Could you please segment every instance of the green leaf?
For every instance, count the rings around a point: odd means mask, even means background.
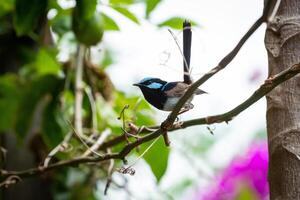
[[[103,13],[101,13],[102,19],[103,17],[104,28],[105,30],[112,31],[119,31],[120,29],[119,27],[113,19]]]
[[[27,84],[22,90],[24,90],[24,93],[21,99],[21,103],[18,107],[17,114],[15,129],[18,136],[22,138],[27,134],[31,126],[33,115],[38,104],[45,96],[45,95],[49,94],[50,95],[58,90],[61,90],[63,87],[63,80],[59,79],[56,77],[52,75],[49,75],[45,76],[39,77],[32,81]]]
[[[57,53],[55,49],[49,49],[51,48],[45,49],[47,48],[41,48],[38,52],[35,62],[33,63],[33,67],[36,72],[40,75],[45,75],[49,74],[58,75],[61,71],[61,67],[56,58],[56,55]]]
[[[61,37],[66,33],[71,30],[71,17],[70,13],[59,11],[58,10],[58,14],[50,21],[52,30],[56,33]]]
[[[127,9],[128,8],[118,6],[114,6],[113,9],[114,9],[130,20],[137,24],[140,24],[139,21],[135,15]]]
[[[0,108],[1,112],[0,119],[0,132],[2,132],[6,130],[12,130],[15,119],[17,108],[20,101],[21,94],[22,92],[20,89],[20,84],[17,76],[13,74],[7,74],[5,75],[0,77]]]
[[[98,126],[100,126],[97,128],[104,130],[107,126],[110,127],[118,127],[120,131],[122,126],[120,120],[117,120],[119,114],[110,106],[108,102],[101,98],[97,98],[95,104],[96,102],[97,118],[98,122],[99,122]]]
[[[7,13],[13,10],[14,6],[14,2],[15,4],[14,0],[4,0],[0,1],[0,17],[1,17]]]
[[[66,123],[63,123],[62,117],[62,113],[59,112],[59,106],[58,108],[59,102],[58,96],[57,92],[54,97],[54,95],[52,95],[52,100],[46,107],[43,113],[42,120],[42,131],[41,129],[43,139],[49,148],[51,149],[58,145],[63,139],[67,129],[65,129],[63,127],[67,128],[66,127]]]
[[[14,19],[14,25],[18,36],[24,35],[29,33],[33,31],[35,29],[39,19],[45,14],[46,14],[47,2],[48,4],[47,0],[16,0],[15,12]]]
[[[121,4],[128,4],[126,5],[131,4],[132,4],[136,2],[135,0],[110,0],[110,2],[109,0],[110,4],[120,5]]]
[[[58,11],[59,12],[62,10],[64,10],[60,5],[58,2],[58,1],[53,0],[55,1],[51,0],[49,1],[48,2],[48,9],[51,10],[49,9],[54,9]]]
[[[187,18],[181,17],[172,17],[158,24],[158,27],[170,27],[174,29],[180,29],[178,30],[182,29],[183,23],[186,19]],[[191,22],[192,26],[197,26],[199,25],[195,22],[191,20],[187,20]]]
[[[151,169],[157,180],[159,182],[165,173],[168,165],[169,152],[169,148],[166,147],[162,136],[156,142],[149,150],[144,156],[145,161],[148,163],[151,168]],[[147,148],[148,146],[152,144],[153,140],[142,145],[141,146],[141,151],[139,152],[144,152]]]
[[[140,127],[143,126],[151,126],[155,125],[155,122],[153,112],[152,110],[138,109],[137,113],[134,113],[136,118],[135,124]]]
[[[146,0],[146,16],[147,20],[149,18],[151,13],[161,1],[162,0]]]

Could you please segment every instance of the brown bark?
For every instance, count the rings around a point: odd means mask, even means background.
[[[267,126],[269,149],[269,155],[270,159],[269,164],[270,199],[283,200],[290,200],[300,199],[300,77],[299,75],[280,85],[267,95]],[[281,4],[274,20],[268,25],[265,38],[265,44],[268,52],[269,70],[269,77],[295,64],[300,62],[300,0],[282,0]]]

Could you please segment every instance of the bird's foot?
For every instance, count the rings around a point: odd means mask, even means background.
[[[189,109],[190,110],[194,108],[194,105],[192,103],[189,103],[185,104],[184,108]]]
[[[190,103],[186,104],[185,104],[183,108],[179,111],[178,115],[182,114],[194,108],[194,105]]]

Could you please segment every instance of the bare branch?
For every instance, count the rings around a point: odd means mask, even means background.
[[[75,67],[75,77],[76,75],[75,84],[75,118],[74,125],[75,129],[80,136],[83,134],[82,121],[82,110],[83,90],[83,84],[82,80],[83,74],[83,66],[85,51],[85,47],[82,45],[80,43],[77,49],[77,53]]]
[[[289,79],[299,73],[300,64],[295,64],[295,65],[268,79],[247,99],[239,105],[233,109],[225,113],[191,120],[176,123],[167,131],[172,131],[189,127],[191,126],[209,124],[227,122],[231,120],[240,113],[249,107],[263,97],[274,88],[281,83]],[[99,149],[105,149],[118,144],[124,141],[124,136],[118,136],[104,143]],[[141,133],[152,133],[147,129],[143,129]],[[159,128],[159,126],[150,128]]]
[[[85,151],[82,156],[85,157],[89,156],[92,153],[96,152],[101,145],[102,145],[105,140],[111,133],[110,129],[107,129],[103,131],[97,140],[93,145],[94,146],[92,146]]]
[[[21,181],[21,178],[20,177],[15,175],[10,175],[12,176],[8,176],[4,181],[0,183],[0,188],[2,187],[6,187],[6,188],[10,186],[11,185],[13,185]]]
[[[161,125],[163,129],[167,129],[172,126],[172,125],[176,119],[180,111],[190,97],[193,95],[197,88],[207,81],[207,80],[220,71],[226,67],[235,57],[241,48],[248,39],[262,24],[263,23],[267,21],[268,14],[271,10],[275,9],[274,8],[273,4],[275,0],[269,0],[266,5],[262,14],[250,28],[246,33],[240,40],[230,53],[227,54],[219,63],[219,64],[207,73],[202,76],[202,77],[192,84],[186,92],[180,99],[166,120]]]
[[[223,114],[190,120],[174,124],[173,124],[181,108],[197,88],[215,74],[226,67],[233,59],[246,41],[265,20],[266,22],[267,14],[270,8],[270,3],[268,3],[264,10],[263,15],[259,18],[242,38],[231,52],[225,57],[221,61],[218,65],[199,79],[193,84],[190,87],[178,103],[167,119],[161,124],[160,128],[136,140],[125,145],[123,149],[118,153],[110,153],[103,155],[99,155],[99,157],[79,157],[68,160],[60,161],[56,163],[48,165],[46,168],[42,166],[21,171],[12,171],[0,170],[0,178],[5,179],[11,176],[25,177],[43,173],[50,170],[68,166],[75,166],[84,163],[96,163],[112,159],[120,159],[124,160],[127,155],[135,148],[140,145],[156,138],[163,134],[165,130],[170,131],[180,129],[196,125],[218,123],[223,122],[227,122],[253,104],[281,83],[291,78],[300,72],[300,63],[296,64],[276,75],[267,79],[263,85],[259,89],[254,92],[254,94],[241,104],[230,111]],[[125,140],[127,136],[122,136],[102,144],[101,149],[105,146],[107,147],[115,145]],[[81,119],[81,117],[77,115],[74,121]],[[79,90],[76,89],[76,92],[81,91],[79,86]],[[76,128],[81,127],[78,123]],[[80,105],[80,111],[81,109],[81,103]],[[267,2],[273,1],[271,0]]]
[[[277,86],[283,82],[287,80],[300,73],[300,62],[283,71],[278,74],[267,79],[264,84],[259,87],[248,99],[241,104],[230,111],[223,114],[202,118],[187,121],[183,122],[178,125],[174,124],[169,131],[174,130],[181,129],[192,126],[196,125],[218,123],[231,121],[230,120],[234,117],[246,109],[260,99]],[[0,170],[0,178],[6,178],[13,175],[17,176],[22,177],[30,176],[42,173],[54,169],[56,169],[67,166],[75,166],[84,163],[96,163],[104,161],[111,159],[124,159],[133,149],[142,144],[158,137],[162,134],[162,130],[159,129],[133,142],[129,143],[123,148],[121,152],[117,153],[106,154],[102,156],[96,157],[80,157],[69,160],[66,160],[51,164],[46,167],[41,167],[33,168],[22,171],[12,171]]]
[[[44,161],[43,166],[46,167],[48,166],[50,162],[54,155],[63,150],[67,148],[68,147],[68,143],[71,139],[73,135],[72,131],[71,133],[70,131],[64,138],[62,142],[58,144],[55,148],[53,148],[47,156],[45,160]]]
[[[91,87],[85,87],[84,89],[88,97],[90,103],[92,116],[92,133],[90,137],[91,138],[96,135],[97,135],[98,124],[97,121],[97,114],[95,100],[93,96],[92,91],[90,88]]]
[[[227,122],[231,120],[236,116],[256,102],[263,97],[273,89],[280,84],[296,75],[300,72],[300,63],[298,63],[274,76],[266,80],[265,83],[260,86],[249,98],[239,105],[233,109],[225,113],[218,115],[210,116],[203,118],[201,118],[185,121],[180,124],[180,126],[176,127],[176,123],[171,130],[176,130],[180,128],[184,128],[196,125],[207,124],[219,123],[223,122]]]
[[[107,195],[108,190],[112,181],[112,177],[114,165],[114,160],[112,159],[111,158],[110,163],[108,169],[107,181],[104,191],[104,195]],[[109,148],[108,153],[111,153],[111,151]]]
[[[163,124],[167,127],[173,124],[180,111],[183,106],[187,101],[193,94],[196,89],[204,83],[210,78],[218,72],[225,68],[234,58],[237,54],[243,45],[247,40],[258,28],[264,21],[263,17],[260,17],[252,26],[242,38],[231,52],[220,61],[219,64],[207,73],[205,74],[199,79],[191,85],[187,91],[181,98],[167,119]]]

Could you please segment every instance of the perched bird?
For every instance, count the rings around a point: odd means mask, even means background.
[[[162,80],[158,78],[152,78],[148,77],[150,78],[145,78],[140,81],[140,82],[132,85],[137,86],[141,89],[141,90],[146,100],[152,105],[158,109],[165,111],[172,111],[175,106],[179,100],[184,94],[189,87],[189,84],[188,84],[184,82],[167,82]],[[183,109],[184,109],[188,110],[193,108],[193,104],[191,102],[193,98],[193,95],[187,102],[184,107]],[[199,95],[207,92],[204,91],[199,89],[197,89],[194,94]]]
[[[158,78],[154,78],[150,77],[142,79],[140,82],[133,84],[134,86],[138,86],[142,92],[145,98],[149,103],[155,107],[160,110],[167,111],[172,111],[176,104],[179,100],[184,94],[189,87],[192,82],[190,74],[190,65],[191,43],[192,34],[191,29],[191,24],[186,21],[183,24],[183,66],[184,70],[183,81],[167,82]],[[199,95],[207,92],[203,91],[203,90],[197,89],[192,97],[188,100],[183,109],[188,110],[193,108],[192,100],[194,95]]]

